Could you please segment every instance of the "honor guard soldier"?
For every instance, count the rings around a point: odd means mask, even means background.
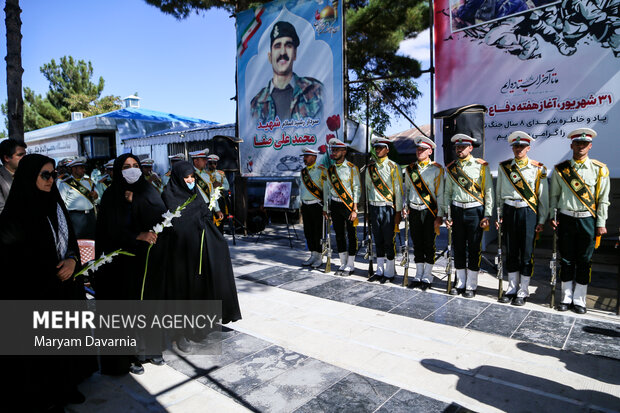
[[[560,274],[562,295],[561,303],[556,307],[560,311],[566,311],[572,305],[574,311],[579,314],[586,314],[586,295],[591,276],[591,259],[600,237],[608,232],[605,227],[608,214],[610,184],[609,171],[606,165],[587,156],[592,146],[592,141],[597,135],[594,130],[587,128],[580,128],[569,133],[573,155],[572,159],[562,162],[555,166],[550,185],[550,214],[552,227],[558,230],[559,249],[561,258]],[[557,222],[553,220],[553,211],[557,208]]]
[[[58,184],[69,177],[71,174],[68,167],[66,165],[74,159],[68,158],[64,158],[58,162],[56,169],[57,169],[58,178],[56,182],[58,186]]]
[[[224,171],[217,169],[217,163],[220,159],[218,155],[212,154],[207,156],[207,168],[206,173],[210,180],[212,189],[222,187],[218,201],[219,209],[224,212],[227,217],[228,215],[228,194],[230,187]],[[223,234],[223,229],[222,220],[218,224],[218,228]]]
[[[528,289],[533,270],[533,256],[536,234],[542,232],[548,215],[548,196],[547,169],[542,163],[528,158],[527,154],[534,138],[522,131],[515,131],[508,136],[508,142],[511,146],[515,157],[499,163],[496,192],[498,212],[499,212],[497,228],[502,228],[505,239],[507,253],[506,266],[508,273],[508,288],[499,301],[503,303],[512,302],[513,305],[522,306],[530,295]]]
[[[61,196],[67,208],[77,239],[95,239],[96,218],[95,213],[95,203],[98,198],[94,182],[89,178],[85,177],[85,160],[78,158],[67,164],[71,171],[71,175],[63,181],[59,183],[58,188]]]
[[[323,212],[324,216],[331,215],[336,237],[337,248],[341,264],[335,274],[339,275],[349,275],[355,270],[355,256],[357,252],[358,244],[356,229],[357,222],[358,204],[361,193],[360,177],[358,168],[352,163],[345,160],[347,145],[335,137],[329,141],[331,153],[330,158],[335,161],[327,170],[327,178],[324,189],[324,201]]]
[[[301,170],[301,177],[302,185],[300,186],[301,210],[304,228],[304,233],[307,243],[308,248],[311,254],[309,258],[301,264],[304,266],[311,266],[317,269],[322,263],[321,248],[322,224],[322,212],[323,190],[327,177],[327,173],[326,168],[316,163],[318,151],[305,147],[302,151],[303,161],[306,166]]]
[[[377,280],[383,283],[392,280],[395,274],[395,229],[400,216],[395,216],[402,211],[402,182],[400,168],[396,163],[388,159],[389,146],[390,140],[376,137],[371,139],[371,144],[375,150],[378,160],[368,164],[365,173],[365,182],[366,194],[369,206],[369,215],[372,233],[376,247],[377,269],[374,275],[367,280],[371,282]]]
[[[447,222],[447,225],[453,225],[453,250],[456,273],[456,286],[451,289],[450,294],[455,295],[461,292],[466,299],[474,296],[477,289],[483,231],[488,230],[493,206],[493,184],[487,161],[475,158],[471,154],[475,139],[465,134],[455,134],[450,141],[455,145],[457,159],[446,166],[447,172],[444,195],[444,211],[451,207],[452,222]]]
[[[405,188],[405,201],[409,208],[409,213],[403,212],[403,219],[409,219],[410,232],[413,243],[414,260],[416,265],[416,273],[414,279],[409,283],[408,288],[418,288],[425,290],[431,286],[433,279],[432,269],[435,261],[435,239],[443,220],[444,170],[442,166],[429,159],[437,145],[427,137],[421,136],[415,139],[417,147],[417,161],[406,167]]]
[[[189,153],[191,159],[195,170],[195,179],[200,193],[207,204],[210,203],[211,194],[214,188],[212,187],[210,178],[206,170],[208,149],[204,149],[202,150],[194,151]],[[216,201],[214,209],[214,214],[216,218],[216,223],[222,219],[223,215]]]
[[[177,153],[179,154],[169,155],[168,157],[170,164],[170,168],[168,172],[166,172],[162,178],[162,182],[164,187],[166,186],[170,179],[172,166],[176,163],[176,162],[185,160],[185,155],[181,153]]]
[[[146,180],[150,183],[161,193],[163,192],[164,186],[163,182],[157,173],[153,171],[153,167],[155,162],[153,159],[148,158],[141,161],[142,172]]]
[[[101,199],[105,190],[109,187],[112,182],[113,169],[114,159],[112,159],[104,164],[105,174],[101,176],[95,186],[96,190],[98,194],[98,198]]]

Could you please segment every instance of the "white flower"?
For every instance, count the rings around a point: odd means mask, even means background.
[[[101,261],[100,264],[101,265],[112,262],[114,256],[118,254],[111,254],[108,256],[104,256]]]
[[[153,233],[154,231],[157,235],[158,234],[162,232],[164,228],[163,224],[160,223],[160,224],[155,225],[153,228]]]
[[[174,218],[175,216],[176,210],[175,213],[171,213],[170,211],[166,211],[162,216],[165,220],[169,221],[173,218]],[[179,215],[180,217],[180,214]]]
[[[182,210],[178,209],[173,213],[173,218],[176,218],[181,217],[181,211]]]
[[[161,223],[165,229],[167,227],[172,227],[172,218],[167,218]]]

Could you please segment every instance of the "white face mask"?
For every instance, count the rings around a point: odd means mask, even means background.
[[[130,168],[122,170],[122,174],[125,180],[130,184],[136,183],[142,174],[142,173],[140,168]]]

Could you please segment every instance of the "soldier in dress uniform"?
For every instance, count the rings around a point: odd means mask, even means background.
[[[104,164],[105,172],[98,181],[95,186],[98,194],[98,199],[101,199],[105,190],[109,187],[112,182],[113,169],[114,159],[112,159]]]
[[[166,186],[170,179],[172,167],[176,162],[180,161],[185,160],[185,155],[182,153],[177,153],[179,154],[169,155],[168,157],[170,164],[170,169],[166,172],[162,178],[162,182],[164,187]]]
[[[162,180],[157,173],[153,171],[153,167],[155,162],[153,159],[147,158],[141,161],[142,169],[143,174],[146,180],[154,186],[158,191],[158,192],[163,193],[164,185]]]
[[[405,173],[405,202],[409,209],[409,214],[403,209],[403,220],[408,216],[416,268],[416,273],[408,288],[418,288],[425,290],[431,286],[433,279],[432,271],[435,260],[435,240],[442,220],[444,205],[443,199],[444,193],[444,169],[440,164],[431,161],[430,157],[437,145],[430,139],[421,135],[415,139],[417,147],[417,161],[408,166]]]
[[[213,189],[221,187],[218,203],[220,210],[228,217],[228,200],[229,202],[228,194],[230,189],[230,185],[223,170],[217,170],[217,163],[220,159],[218,155],[212,154],[207,156],[207,168],[206,172],[210,179],[211,183]],[[224,227],[222,220],[218,224],[218,228],[222,234]]]
[[[528,288],[533,271],[533,256],[536,234],[542,232],[548,215],[548,196],[547,169],[542,163],[528,158],[527,154],[534,139],[527,133],[520,131],[515,131],[507,137],[515,157],[499,163],[496,193],[497,205],[499,213],[497,228],[502,227],[507,250],[506,265],[509,281],[508,288],[499,301],[503,303],[512,302],[513,306],[523,306],[529,296]]]
[[[71,175],[58,184],[58,188],[61,196],[66,206],[77,237],[79,239],[94,239],[96,226],[95,205],[98,196],[94,182],[89,178],[85,176],[85,160],[82,158],[77,158],[67,164],[71,171]]]
[[[56,168],[58,176],[58,178],[56,181],[57,185],[64,180],[68,178],[71,174],[69,169],[67,166],[67,164],[76,158],[62,158],[58,163]]]
[[[399,166],[388,157],[390,139],[376,137],[371,139],[371,144],[375,150],[378,160],[368,164],[365,173],[365,185],[372,233],[376,247],[377,269],[373,276],[367,280],[372,282],[377,280],[382,284],[393,279],[395,272],[395,229],[398,225],[402,208],[402,177]]]
[[[335,161],[327,170],[327,179],[324,186],[323,195],[324,202],[323,215],[331,214],[332,221],[336,236],[337,248],[341,264],[335,273],[339,275],[349,275],[355,270],[355,257],[358,247],[358,243],[356,230],[358,207],[361,190],[359,170],[353,163],[346,161],[345,157],[348,146],[337,138],[332,138],[329,142],[331,153],[330,158]]]
[[[302,266],[311,266],[316,269],[322,264],[321,247],[321,240],[323,224],[323,218],[322,213],[323,191],[327,176],[327,172],[326,168],[316,163],[318,151],[308,148],[302,148],[302,155],[305,166],[301,172],[301,178],[302,184],[300,187],[301,211],[304,228],[304,233],[307,243],[308,248],[311,254],[307,260],[302,262]]]
[[[446,166],[447,174],[444,193],[444,211],[451,207],[452,222],[447,222],[448,227],[453,225],[453,245],[454,261],[456,272],[456,284],[449,293],[453,296],[461,292],[466,299],[474,296],[477,288],[481,254],[481,243],[484,230],[488,230],[493,206],[493,184],[488,163],[482,159],[474,158],[471,154],[476,139],[464,134],[455,134],[450,141],[455,145],[456,159]]]
[[[573,155],[572,159],[564,161],[555,166],[550,185],[550,215],[552,227],[558,230],[559,249],[561,258],[560,274],[562,295],[561,303],[557,307],[558,311],[566,311],[572,305],[574,311],[579,314],[586,314],[586,299],[587,287],[591,279],[591,257],[601,237],[607,233],[605,225],[608,215],[610,182],[609,171],[606,165],[587,156],[592,146],[592,141],[597,135],[594,130],[587,128],[580,128],[569,133]],[[557,208],[558,221],[553,221],[553,212]]]
[[[211,179],[206,170],[207,160],[207,155],[210,149],[204,148],[206,149],[190,152],[189,154],[195,170],[194,176],[195,174],[196,183],[203,198],[206,203],[209,204],[211,195],[214,189],[211,183]],[[213,211],[217,222],[223,220],[223,215],[217,202],[215,204]]]

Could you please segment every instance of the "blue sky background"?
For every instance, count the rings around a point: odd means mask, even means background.
[[[222,123],[235,122],[235,102],[229,99],[235,95],[235,59],[236,47],[235,20],[222,10],[214,10],[179,21],[140,0],[64,0],[60,1],[40,0],[21,0],[22,16],[22,45],[23,87],[29,87],[39,94],[45,94],[49,85],[39,69],[43,64],[66,55],[93,63],[95,83],[100,75],[106,80],[103,95],[117,95],[123,97],[138,92],[143,108],[199,118]],[[429,64],[429,41],[428,30],[416,38],[402,43],[399,52],[420,59],[425,70]],[[408,115],[419,125],[430,123],[429,76],[424,75],[417,80],[423,93],[415,112]],[[404,118],[397,118],[385,133],[389,135],[412,127]],[[2,64],[0,100],[6,102],[6,65]],[[6,56],[6,33],[3,19],[0,29],[2,57]],[[3,117],[0,129],[5,129]]]

